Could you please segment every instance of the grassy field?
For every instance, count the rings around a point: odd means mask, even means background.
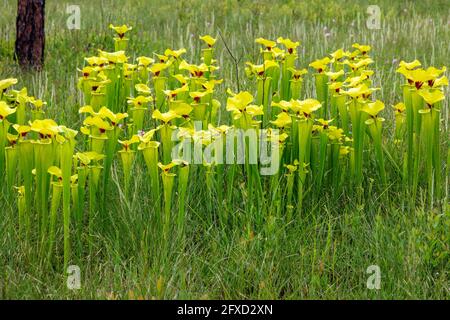
[[[200,178],[189,185],[190,195],[187,201],[186,237],[167,241],[167,249],[162,251],[160,230],[148,218],[155,211],[149,199],[145,172],[137,168],[128,201],[119,193],[121,176],[119,165],[114,165],[105,227],[95,233],[89,252],[73,262],[81,267],[81,290],[67,290],[65,269],[45,267],[36,257],[34,247],[17,241],[17,205],[2,191],[0,197],[0,299],[32,298],[59,299],[136,299],[448,299],[450,295],[450,214],[447,201],[440,207],[429,208],[426,191],[418,190],[414,209],[408,209],[408,202],[400,188],[393,188],[386,195],[372,187],[376,166],[370,165],[364,173],[365,201],[357,201],[351,192],[343,192],[337,200],[325,193],[322,197],[308,199],[304,204],[304,213],[289,224],[275,223],[250,234],[244,225],[235,224],[232,229],[209,223],[207,217],[225,209],[216,201],[211,208],[205,200],[209,197]],[[46,2],[46,65],[41,73],[23,73],[13,61],[15,30],[16,0],[0,0],[3,10],[0,16],[0,79],[14,77],[34,95],[48,102],[47,116],[78,129],[83,121],[77,112],[82,103],[82,94],[76,86],[85,57],[95,54],[97,48],[112,51],[114,46],[108,24],[131,24],[129,51],[135,57],[163,52],[167,47],[187,49],[186,61],[199,61],[201,53],[200,35],[221,33],[233,55],[240,59],[238,76],[235,72],[233,60],[220,37],[215,48],[220,77],[225,80],[215,93],[224,110],[227,87],[237,91],[237,77],[241,90],[254,91],[254,83],[246,78],[244,68],[245,61],[256,61],[260,50],[254,39],[260,37],[275,39],[280,36],[300,41],[299,64],[306,69],[310,62],[342,47],[349,48],[355,42],[372,45],[374,87],[382,87],[374,96],[389,106],[401,101],[401,76],[395,72],[400,60],[411,61],[418,58],[425,66],[449,66],[450,38],[450,11],[447,1],[376,1],[381,10],[381,29],[372,31],[366,27],[367,8],[373,1],[273,1],[128,0],[76,1],[81,10],[81,30],[68,30],[66,7],[73,2],[51,0]],[[247,193],[237,185],[235,202],[229,216],[245,216]],[[378,290],[368,290],[366,269],[372,265],[380,266],[382,287]],[[448,90],[442,113],[441,137],[444,144],[448,141]],[[306,75],[304,97],[315,97],[312,75]],[[393,130],[393,113],[384,111],[385,127],[388,132]],[[448,195],[448,176],[442,178]],[[228,116],[225,110],[221,115],[225,121]]]

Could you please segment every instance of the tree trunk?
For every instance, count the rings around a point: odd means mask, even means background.
[[[44,61],[44,46],[45,42],[44,21],[44,14],[45,0],[18,0],[18,10],[16,22],[16,33],[15,56],[20,66],[27,68],[34,68],[41,71]]]

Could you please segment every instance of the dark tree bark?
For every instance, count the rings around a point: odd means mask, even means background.
[[[45,31],[44,33],[45,7],[45,0],[18,0],[18,10],[16,22],[16,33],[15,56],[20,66],[27,68],[34,68],[38,70],[42,69],[44,61]]]

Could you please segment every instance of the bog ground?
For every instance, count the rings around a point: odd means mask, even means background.
[[[16,1],[3,0],[0,18],[0,79],[17,78],[14,89],[28,88],[27,95],[45,101],[43,118],[79,131],[74,142],[76,168],[72,168],[72,154],[63,151],[73,132],[48,122],[39,122],[39,102],[27,99],[25,114],[21,114],[17,91],[0,91],[0,142],[23,151],[29,129],[36,145],[27,168],[27,153],[19,153],[18,167],[11,168],[11,159],[0,163],[0,298],[102,299],[449,299],[450,242],[448,114],[448,90],[444,78],[450,50],[450,14],[448,1],[377,1],[381,13],[380,28],[367,28],[369,1],[141,1],[46,1],[46,54],[44,71],[37,73],[24,72],[13,62]],[[260,176],[259,167],[249,163],[229,166],[210,163],[192,165],[177,161],[171,163],[167,135],[175,124],[186,135],[193,134],[189,120],[199,120],[203,135],[209,135],[223,124],[242,129],[280,129],[280,135],[271,132],[269,139],[279,140],[284,149],[278,176]],[[72,290],[67,287],[67,265],[77,265],[81,272],[81,289]],[[81,30],[68,29],[68,5],[79,5]],[[107,54],[123,47],[123,30],[108,28],[109,24],[132,26],[125,54]],[[146,150],[159,145],[152,140],[161,142],[156,162]],[[88,170],[86,187],[79,187],[84,164]],[[372,288],[373,277],[379,270],[381,277],[380,288]],[[85,57],[105,56],[107,67]],[[125,56],[137,66],[121,66]],[[94,172],[101,167],[101,179],[96,182]],[[144,56],[156,59],[146,68]],[[422,66],[405,64],[400,61],[411,62],[418,59]],[[154,85],[163,80],[166,92]],[[56,148],[43,151],[47,141]],[[69,175],[78,173],[76,183]]]

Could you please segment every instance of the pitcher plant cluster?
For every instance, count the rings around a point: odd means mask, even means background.
[[[237,92],[227,89],[227,98],[223,107],[217,96],[217,86],[224,86],[215,57],[216,39],[208,35],[199,37],[203,47],[199,64],[185,61],[186,49],[170,49],[131,60],[127,52],[131,27],[110,25],[114,33],[115,50],[110,52],[99,50],[97,55],[85,58],[85,66],[81,69],[78,87],[83,93],[84,105],[78,110],[83,125],[75,130],[46,117],[46,103],[29,95],[26,88],[16,90],[17,79],[0,80],[0,176],[6,186],[6,197],[16,200],[18,237],[23,241],[33,243],[45,263],[56,264],[55,242],[62,229],[64,266],[83,254],[110,215],[106,211],[107,204],[116,201],[135,201],[135,193],[141,192],[134,182],[137,172],[144,172],[149,191],[146,195],[155,210],[149,218],[156,222],[164,240],[170,241],[173,235],[184,235],[189,202],[197,196],[191,186],[198,181],[206,192],[204,219],[211,224],[242,228],[249,234],[274,227],[274,220],[289,223],[301,218],[306,203],[327,195],[338,205],[342,194],[361,200],[367,192],[377,191],[383,197],[389,195],[390,189],[401,190],[412,207],[420,189],[426,190],[430,205],[442,203],[445,192],[442,179],[445,159],[441,154],[446,145],[441,143],[440,133],[445,86],[449,84],[444,74],[445,68],[422,68],[419,61],[401,62],[398,71],[405,79],[402,89],[404,100],[385,109],[385,103],[372,97],[379,88],[373,86],[371,46],[355,43],[349,51],[340,49],[301,68],[297,50],[301,43],[280,37],[275,41],[259,38],[260,52],[258,61],[246,62],[245,73],[255,90]],[[315,97],[305,97],[303,85],[310,76],[314,83]],[[396,122],[384,129],[385,120],[380,114],[391,111]],[[120,173],[118,188],[113,188],[112,175],[115,170]],[[235,215],[236,210],[241,210],[245,214]]]

